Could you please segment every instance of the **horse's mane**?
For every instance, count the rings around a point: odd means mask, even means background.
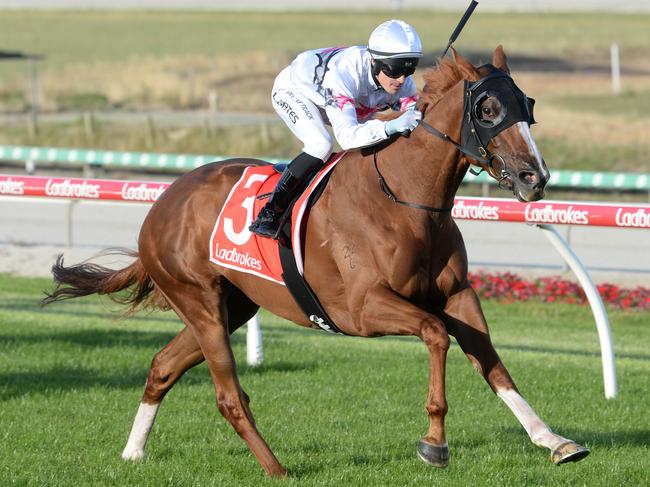
[[[423,88],[420,93],[418,108],[422,109],[428,106],[434,106],[450,88],[463,79],[463,74],[459,66],[454,59],[445,58],[440,60],[436,66],[428,69],[424,72],[423,77],[425,83]]]

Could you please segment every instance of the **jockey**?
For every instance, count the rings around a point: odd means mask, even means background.
[[[303,150],[286,168],[269,200],[248,229],[264,237],[277,238],[282,215],[332,153],[333,141],[325,126],[329,123],[341,148],[345,150],[372,145],[388,138],[392,135],[414,129],[421,119],[421,113],[415,109],[418,94],[412,76],[422,54],[422,46],[418,35],[412,26],[400,20],[390,20],[381,24],[372,32],[367,46],[342,47],[313,50],[302,53],[276,77],[272,92],[272,104],[279,116],[304,145]],[[370,119],[375,113],[389,108],[405,112],[399,117],[386,122]]]

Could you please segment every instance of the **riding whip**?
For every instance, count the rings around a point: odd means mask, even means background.
[[[478,1],[472,0],[452,34],[445,49],[442,53],[440,57],[443,58],[446,54],[453,43],[457,38],[471,15],[478,4]]]
[[[443,58],[453,43],[457,38],[471,15],[478,4],[478,0],[472,0],[459,22],[449,39],[447,46],[439,58]],[[407,130],[400,132],[400,135],[406,137],[410,136],[411,130]]]

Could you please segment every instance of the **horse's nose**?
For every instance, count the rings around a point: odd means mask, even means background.
[[[543,189],[550,178],[550,173],[546,170],[542,171],[542,172],[526,170],[518,171],[518,177],[520,182],[527,187],[536,190]]]
[[[539,186],[540,178],[538,174],[534,172],[530,171],[521,171],[517,174],[519,179],[527,188],[535,188]]]

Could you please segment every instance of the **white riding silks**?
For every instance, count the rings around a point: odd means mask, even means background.
[[[279,74],[274,87],[274,92],[279,89],[288,90],[305,97],[318,108],[321,116],[324,120],[307,120],[312,123],[317,124],[324,122],[331,125],[337,140],[344,150],[362,147],[387,139],[384,129],[384,122],[370,119],[376,112],[386,109],[405,110],[414,106],[417,100],[417,91],[414,81],[409,76],[397,94],[391,95],[376,84],[372,76],[370,55],[365,46],[353,46],[339,51],[327,59],[327,69],[323,69],[322,62],[333,49],[319,49],[305,52],[299,55],[288,68]],[[300,117],[301,106],[299,101],[293,109]],[[307,145],[302,136],[294,131],[299,138]],[[320,132],[319,128],[308,132]]]

